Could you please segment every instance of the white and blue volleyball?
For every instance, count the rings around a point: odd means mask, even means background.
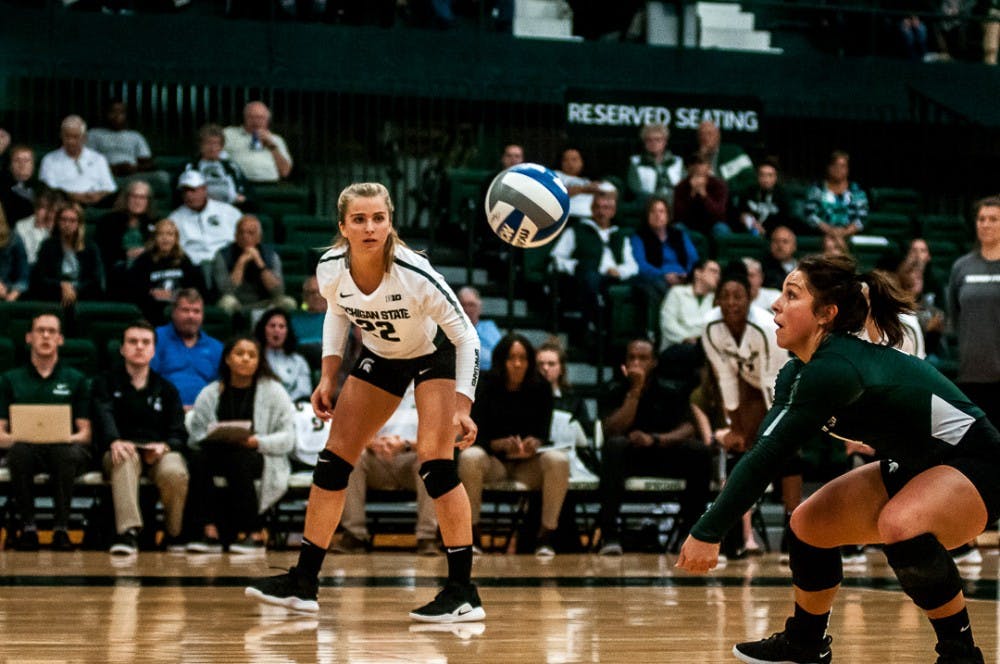
[[[486,196],[485,209],[489,224],[498,237],[511,245],[524,248],[532,248],[544,245],[555,239],[566,225],[569,215],[569,196],[566,188],[553,171],[541,165],[530,163],[523,163],[507,169],[498,174],[491,183]]]

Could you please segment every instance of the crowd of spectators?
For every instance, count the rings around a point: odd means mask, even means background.
[[[79,116],[67,116],[60,128],[61,147],[47,154],[35,179],[33,150],[13,146],[0,188],[0,297],[52,302],[63,316],[37,315],[27,336],[29,364],[0,377],[0,444],[7,443],[18,523],[10,544],[22,549],[38,548],[31,476],[49,470],[56,500],[53,547],[69,549],[68,511],[74,476],[98,463],[110,479],[115,502],[115,553],[136,552],[145,522],[136,498],[139,477],[145,473],[158,487],[165,510],[163,548],[253,553],[265,547],[264,515],[282,496],[296,458],[295,402],[309,399],[327,304],[313,277],[303,280],[301,307],[286,291],[281,255],[266,243],[253,192],[289,177],[293,163],[283,139],[270,130],[270,111],[260,102],[248,103],[240,126],[205,125],[198,134],[199,154],[175,177],[161,183],[145,138],[127,127],[127,107],[112,99],[103,130],[90,130]],[[477,531],[484,487],[507,479],[542,493],[538,530],[525,534],[537,556],[553,556],[571,476],[599,479],[601,552],[612,555],[623,551],[620,512],[626,477],[638,474],[684,478],[676,542],[704,507],[713,479],[712,456],[720,451],[734,458],[746,449],[769,402],[774,370],[784,357],[774,344],[768,308],[795,262],[800,240],[823,240],[825,251],[851,252],[857,239],[869,237],[867,192],[850,177],[848,153],[833,151],[821,178],[797,201],[785,188],[775,158],[754,163],[740,147],[723,142],[717,126],[707,121],[698,126],[696,150],[682,160],[668,150],[669,129],[649,124],[639,132],[643,147],[615,176],[585,177],[581,147],[561,151],[557,174],[570,189],[574,220],[550,248],[561,307],[580,309],[579,329],[570,330],[570,351],[588,354],[609,330],[613,288],[627,287],[652,315],[621,349],[622,368],[596,398],[599,427],[567,380],[567,348],[549,342],[536,350],[524,335],[506,334],[482,313],[482,296],[471,286],[457,291],[460,303],[482,339],[483,376],[474,412],[481,438],[458,459]],[[1000,239],[1000,200],[990,198],[976,209],[977,248],[956,262],[948,285],[934,273],[930,243],[916,236],[886,267],[918,305],[913,327],[934,354],[954,329],[963,348],[990,348],[995,332],[981,321],[997,319],[994,273]],[[415,490],[418,498],[417,543],[423,555],[437,552],[436,527],[413,474],[415,423],[405,406],[367,447],[337,547],[351,553],[371,548],[363,504],[366,489]],[[121,339],[121,356],[81,395],[85,380],[59,359],[64,324],[73,327],[78,303],[104,299],[133,302],[148,322],[129,325]],[[71,404],[73,438],[63,446],[30,446],[11,438],[7,408],[18,403],[51,403]],[[1000,371],[990,353],[965,353],[957,379],[976,398],[995,404]],[[204,328],[207,306],[229,313],[245,335],[215,339]],[[777,478],[789,512],[801,496],[801,475],[797,467]],[[504,147],[503,167],[524,161],[524,148],[512,142]],[[733,238],[755,240],[754,249],[720,257]],[[156,192],[176,192],[176,209],[163,217]],[[748,524],[744,523],[741,550],[757,547]],[[598,434],[605,440],[599,457],[589,444]],[[357,353],[358,341],[352,336],[345,354]]]

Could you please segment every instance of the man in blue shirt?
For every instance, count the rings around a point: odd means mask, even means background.
[[[201,331],[204,315],[204,300],[196,289],[182,289],[178,294],[171,316],[171,322],[158,328],[156,350],[150,368],[172,383],[179,391],[185,410],[190,409],[199,393],[207,384],[217,378],[223,347],[223,343]]]
[[[480,370],[485,371],[491,370],[492,353],[494,348],[502,337],[500,330],[494,321],[489,319],[481,319],[482,303],[478,290],[470,286],[465,286],[458,291],[457,296],[464,311],[472,323],[479,337],[481,349],[480,356]]]

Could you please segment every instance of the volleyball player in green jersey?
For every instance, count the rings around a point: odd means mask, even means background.
[[[847,442],[862,442],[874,448],[884,459],[864,465],[826,484],[796,509],[791,518],[790,557],[796,609],[783,630],[762,641],[737,644],[732,653],[743,662],[831,662],[831,639],[826,633],[830,610],[843,576],[839,546],[880,543],[905,593],[928,615],[937,635],[938,664],[984,661],[974,644],[958,570],[947,550],[972,540],[1000,515],[1000,436],[978,407],[929,364],[889,347],[872,344],[850,336],[862,328],[869,313],[892,346],[901,339],[898,314],[909,309],[898,290],[876,273],[857,276],[850,258],[813,256],[805,258],[786,279],[779,299],[773,304],[778,344],[796,356],[779,373],[774,404],[760,427],[756,444],[733,471],[717,500],[694,526],[681,551],[676,566],[700,574],[716,566],[721,536],[763,493],[776,468],[819,428]]]

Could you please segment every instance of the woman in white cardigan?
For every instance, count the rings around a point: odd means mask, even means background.
[[[285,494],[290,471],[289,455],[295,446],[294,407],[285,389],[270,369],[257,341],[250,337],[236,337],[225,344],[219,372],[220,378],[206,386],[197,397],[189,421],[189,445],[195,452],[198,482],[196,493],[200,493],[204,539],[188,544],[188,550],[194,552],[215,552],[222,550],[218,526],[236,537],[229,547],[230,552],[249,553],[263,551],[265,544],[262,515]],[[226,477],[227,485],[225,494],[220,494],[214,485],[214,476]],[[260,479],[259,492],[255,488],[255,482]]]

